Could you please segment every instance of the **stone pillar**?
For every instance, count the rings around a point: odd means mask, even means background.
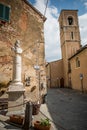
[[[18,40],[15,44],[14,48],[13,49],[15,53],[15,55],[13,61],[13,82],[17,84],[17,83],[20,84],[21,82],[21,74],[22,64],[21,66],[22,62],[21,60],[22,60],[21,56],[22,52],[22,50],[19,45],[19,41]]]
[[[22,55],[22,49],[20,47],[20,41],[17,40],[13,48],[11,49],[13,50],[15,54],[14,53],[13,64],[13,78],[12,82],[9,86],[8,93],[8,113],[7,113],[8,115],[15,114],[19,114],[23,113],[23,108],[24,104],[23,106],[24,100],[24,94],[25,90],[23,84],[21,80],[21,76],[22,64],[22,58],[21,53]]]

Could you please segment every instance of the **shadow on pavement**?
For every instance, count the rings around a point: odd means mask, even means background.
[[[61,89],[59,88],[57,89],[48,89],[47,100],[47,106],[50,114],[52,118],[54,123],[56,124],[57,130],[87,130],[87,94],[83,94],[79,92],[74,90],[61,88]]]

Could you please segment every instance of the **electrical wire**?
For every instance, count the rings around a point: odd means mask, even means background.
[[[47,7],[48,3],[48,0],[47,0],[46,5],[46,7],[44,13],[44,17],[46,14]]]

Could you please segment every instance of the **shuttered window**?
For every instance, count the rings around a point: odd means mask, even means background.
[[[7,21],[9,21],[10,8],[10,7],[7,6],[2,4],[1,2],[0,5],[0,20]]]

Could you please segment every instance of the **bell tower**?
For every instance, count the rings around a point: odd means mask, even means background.
[[[69,58],[77,52],[77,50],[79,50],[81,46],[80,41],[80,34],[78,20],[78,10],[62,10],[59,17],[59,23],[60,31],[60,35],[61,49],[63,62],[64,70],[64,83],[65,87],[68,87],[68,65],[69,67],[68,58]]]

